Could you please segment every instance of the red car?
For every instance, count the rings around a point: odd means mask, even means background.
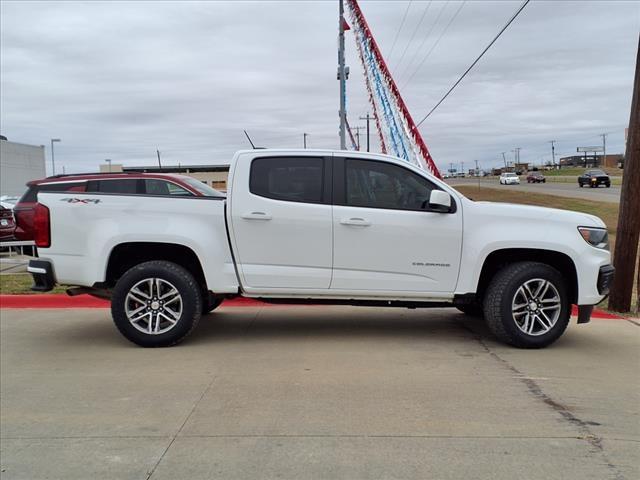
[[[546,183],[546,179],[542,173],[538,172],[531,172],[526,176],[527,183]]]
[[[189,176],[174,174],[136,173],[98,173],[94,174],[59,175],[27,183],[27,190],[16,205],[13,212],[15,217],[15,239],[24,241],[33,240],[33,218],[38,192],[47,192],[60,191],[94,193],[116,193],[122,195],[164,196],[224,196],[224,194]]]
[[[14,239],[14,232],[16,227],[12,210],[3,206],[0,206],[0,241],[10,241]]]

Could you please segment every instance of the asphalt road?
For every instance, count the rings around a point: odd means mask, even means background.
[[[0,315],[1,393],[1,429],[0,458],[2,479],[297,479],[515,479],[640,479],[640,325],[626,320],[594,320],[590,325],[573,325],[553,347],[538,351],[517,350],[496,343],[481,325],[450,309],[426,310],[283,306],[258,308],[227,307],[207,317],[184,345],[169,349],[142,349],[131,345],[114,330],[107,310],[2,310]]]
[[[497,177],[486,178],[480,179],[481,188],[485,187],[537,193],[544,193],[557,196],[590,199],[601,201],[619,203],[620,195],[620,187],[618,186],[592,188],[586,187],[580,188],[576,183],[555,183],[551,182],[535,184],[527,184],[525,180],[519,185],[500,185]],[[457,185],[469,185],[478,186],[478,178],[458,178],[456,179],[447,179],[446,182],[455,187]]]

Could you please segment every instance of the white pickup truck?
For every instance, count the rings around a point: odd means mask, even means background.
[[[145,347],[171,346],[183,340],[195,327],[201,315],[214,309],[224,299],[240,295],[270,302],[317,303],[406,307],[454,306],[470,315],[483,316],[497,338],[519,348],[547,347],[563,333],[569,322],[572,303],[578,305],[578,323],[588,323],[593,306],[606,296],[613,276],[606,227],[599,218],[581,213],[528,206],[472,201],[441,181],[407,162],[388,156],[356,152],[307,150],[253,150],[237,152],[230,165],[228,196],[149,196],[140,194],[59,192],[38,194],[34,222],[39,258],[29,263],[35,290],[50,290],[56,283],[75,286],[67,291],[71,294],[87,293],[111,299],[112,316],[118,329],[129,340]]]

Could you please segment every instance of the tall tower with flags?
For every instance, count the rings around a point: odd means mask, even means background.
[[[344,61],[344,31],[350,28],[354,35],[358,53],[363,69],[369,100],[373,113],[382,151],[403,159],[428,171],[440,179],[441,175],[402,97],[365,18],[357,0],[340,0],[339,31],[339,66],[338,77],[340,81],[340,92],[341,148],[346,148],[346,133],[348,126],[346,115],[346,77]],[[343,16],[346,9],[351,23],[351,29]]]

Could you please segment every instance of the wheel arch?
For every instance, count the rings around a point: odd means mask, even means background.
[[[207,283],[201,263],[197,255],[191,248],[181,244],[156,242],[125,242],[114,246],[109,255],[106,266],[105,283],[107,287],[113,287],[119,278],[128,270],[134,266],[147,261],[158,260],[169,261],[181,266],[190,272],[201,287],[204,294],[208,291]]]
[[[493,251],[485,258],[478,281],[476,288],[476,294],[479,298],[483,298],[490,282],[496,273],[506,265],[522,261],[530,261],[544,263],[558,270],[565,280],[569,296],[571,303],[576,303],[578,296],[578,282],[576,266],[572,259],[567,254],[557,251],[541,249],[521,248],[506,248]]]

